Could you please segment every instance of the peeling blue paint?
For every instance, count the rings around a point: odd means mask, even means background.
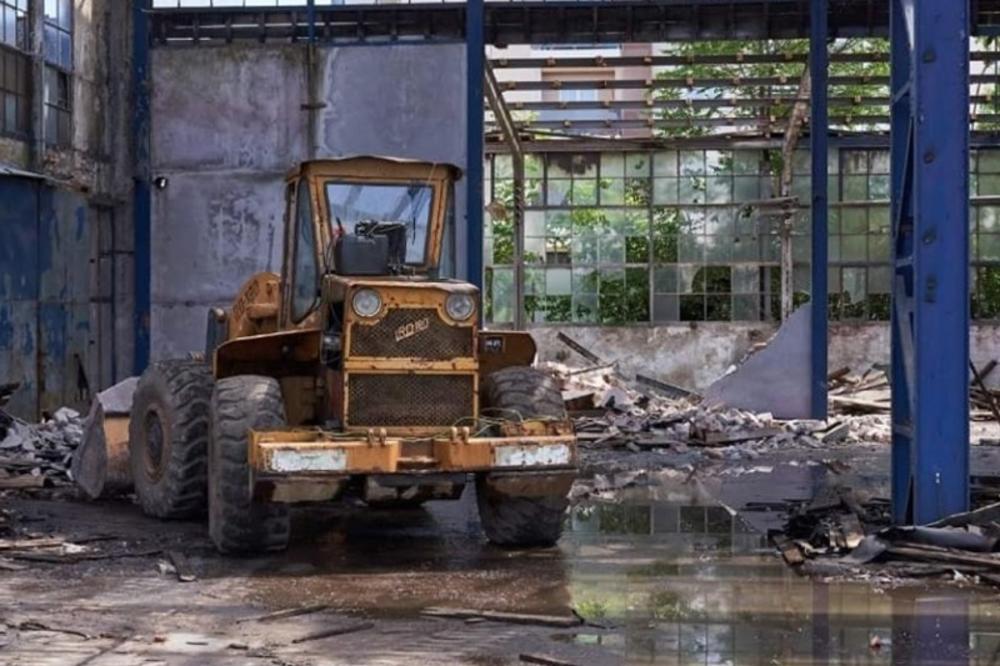
[[[82,241],[85,239],[86,221],[86,208],[82,206],[76,208],[76,232],[75,236],[77,241]]]
[[[14,325],[10,318],[9,306],[0,304],[0,350],[13,349]]]
[[[0,177],[0,291],[0,380],[21,382],[21,389],[14,394],[7,408],[22,418],[36,418],[41,410],[52,410],[64,404],[75,404],[78,398],[77,376],[80,362],[86,369],[90,346],[89,264],[91,249],[87,202],[81,193],[49,187],[37,181],[14,177]]]

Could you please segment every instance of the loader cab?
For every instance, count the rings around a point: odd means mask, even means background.
[[[360,279],[432,280],[439,276],[443,258],[447,264],[445,248],[446,223],[453,218],[453,184],[461,172],[452,165],[374,157],[353,157],[342,159],[305,162],[288,176],[285,193],[285,218],[284,261],[281,290],[280,328],[316,327],[324,276]]]

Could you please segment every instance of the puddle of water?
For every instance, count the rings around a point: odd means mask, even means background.
[[[567,614],[573,609],[602,627],[553,632],[556,640],[581,646],[597,646],[630,664],[909,664],[1000,663],[1000,604],[994,594],[930,584],[881,591],[866,583],[821,582],[800,577],[775,556],[758,528],[759,514],[740,514],[707,500],[705,490],[664,482],[651,489],[629,491],[619,503],[596,503],[575,507],[567,519],[567,531],[557,550],[507,551],[487,545],[479,533],[474,498],[467,495],[458,503],[430,503],[428,510],[402,513],[363,512],[328,517],[324,528],[283,556],[257,562],[247,585],[255,599],[279,607],[320,602],[381,616],[412,616],[426,606],[455,606],[528,613]],[[756,479],[749,484],[758,487],[767,479]]]

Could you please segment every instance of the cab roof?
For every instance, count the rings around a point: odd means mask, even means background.
[[[399,177],[416,176],[429,178],[438,170],[443,170],[445,175],[452,180],[458,180],[462,175],[462,170],[454,164],[375,155],[354,155],[345,157],[329,158],[321,158],[303,161],[289,172],[287,179],[291,180],[305,174],[332,175],[355,175],[364,177],[393,176]]]

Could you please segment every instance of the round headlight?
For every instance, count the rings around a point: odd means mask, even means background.
[[[472,316],[475,311],[475,300],[471,295],[465,294],[450,294],[446,300],[446,313],[453,319],[457,321],[463,321]]]
[[[382,309],[382,300],[378,292],[373,289],[368,288],[364,288],[355,293],[352,300],[352,306],[354,311],[358,316],[365,317],[371,317],[376,315]]]

